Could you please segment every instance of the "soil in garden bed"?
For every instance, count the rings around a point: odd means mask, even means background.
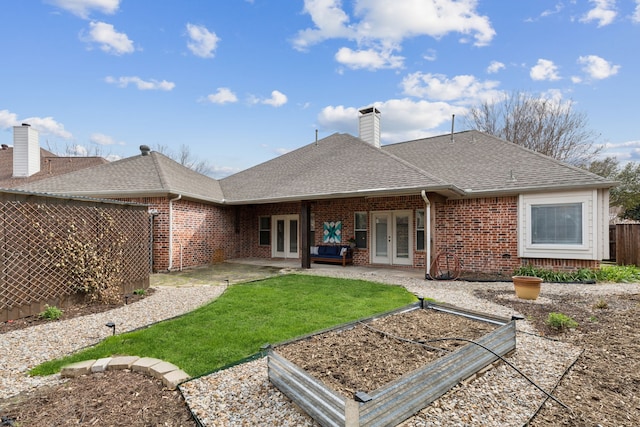
[[[465,345],[473,345],[463,341],[451,340],[428,342],[444,338],[460,338],[476,340],[496,329],[496,325],[470,319],[462,316],[439,312],[429,309],[425,310],[420,309],[412,311],[384,317],[365,324],[359,324],[350,329],[325,333],[302,340],[276,347],[275,351],[314,377],[322,381],[331,389],[350,399],[358,391],[371,392],[396,379],[428,364],[449,353]]]

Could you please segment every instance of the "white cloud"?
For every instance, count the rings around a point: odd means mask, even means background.
[[[586,56],[580,56],[577,62],[583,66],[582,70],[592,79],[604,79],[616,75],[620,68],[620,65],[612,65],[611,63],[600,57],[595,55],[590,55]]]
[[[58,7],[68,11],[84,19],[88,18],[88,17],[93,10],[106,14],[113,14],[119,9],[120,0],[48,0],[48,2]]]
[[[126,88],[130,84],[134,84],[140,90],[155,90],[170,91],[175,88],[175,83],[164,80],[160,81],[153,79],[145,81],[139,77],[135,76],[125,76],[117,78],[110,76],[105,78],[105,82],[112,84],[119,86],[117,87]]]
[[[416,72],[408,75],[402,80],[403,93],[410,96],[442,101],[456,101],[466,104],[471,104],[494,98],[498,93],[497,87],[499,86],[499,82],[490,80],[482,82],[477,80],[474,76],[468,75],[460,75],[449,78],[440,74],[436,74]]]
[[[194,55],[204,58],[210,58],[214,57],[214,53],[220,40],[220,39],[215,33],[208,30],[205,26],[192,24],[188,23],[186,26],[188,35],[190,40],[187,44],[187,46]]]
[[[7,129],[20,124],[15,113],[11,113],[10,111],[5,109],[6,110],[0,110],[0,128]]]
[[[315,29],[308,28],[299,32],[297,37],[293,41],[294,47],[299,50],[305,50],[312,45],[316,44],[327,39],[336,38],[351,38],[355,36],[355,32],[348,26],[349,18],[347,14],[340,8],[341,4],[341,0],[305,0],[304,5],[304,12],[309,14],[316,27]]]
[[[123,142],[118,142],[116,141],[111,137],[107,135],[99,133],[95,133],[90,136],[90,142],[94,143],[95,144],[103,146],[112,145],[125,145],[125,143]]]
[[[491,61],[490,65],[487,68],[487,73],[492,74],[496,73],[503,69],[505,69],[505,64],[501,62],[497,61]]]
[[[342,47],[335,55],[336,61],[352,69],[362,69],[399,68],[402,66],[404,58],[403,57],[391,55],[390,51],[384,52],[371,49],[355,51],[346,47]]]
[[[539,59],[536,65],[530,69],[530,77],[534,80],[546,80],[553,81],[561,79],[558,74],[558,68],[552,61],[544,59]]]
[[[372,68],[376,64],[383,68],[393,64],[393,68],[401,66],[402,57],[394,56],[393,52],[400,49],[403,39],[426,36],[438,39],[452,33],[462,34],[461,42],[467,42],[470,36],[476,46],[488,45],[496,34],[487,16],[482,16],[477,13],[477,0],[407,0],[396,2],[390,8],[388,0],[355,0],[353,11],[353,20],[342,8],[341,0],[305,0],[304,12],[309,14],[315,26],[299,31],[292,43],[297,50],[306,50],[311,46],[329,39],[345,39],[355,43],[358,49],[343,47],[336,57],[354,64],[370,64],[365,68]],[[370,50],[379,51],[378,58],[371,54]],[[395,61],[379,61],[380,58],[393,58]],[[362,52],[358,57],[353,52]]]
[[[636,0],[636,6],[634,12],[632,16],[632,21],[635,23],[640,23],[640,0]]]
[[[594,21],[598,21],[598,27],[602,27],[612,23],[617,15],[615,8],[615,0],[589,0],[595,6],[581,17],[580,21],[587,23]]]
[[[51,117],[30,117],[20,121],[23,123],[27,123],[37,130],[43,134],[48,134],[60,137],[64,139],[72,139],[72,134],[64,129],[64,125],[56,121]]]
[[[381,139],[387,143],[421,138],[442,133],[436,129],[451,122],[452,114],[461,115],[465,113],[467,109],[442,102],[416,101],[406,98],[373,103],[381,112]],[[358,109],[353,107],[335,106],[326,106],[318,116],[318,123],[324,130],[344,132],[354,135],[358,135]]]
[[[120,33],[116,31],[113,25],[102,22],[93,21],[89,24],[90,28],[89,32],[86,36],[83,32],[80,38],[84,41],[90,43],[96,43],[100,45],[100,49],[109,54],[120,55],[134,52],[135,49],[133,43],[125,33]]]
[[[206,99],[210,102],[216,104],[234,103],[238,101],[237,96],[230,89],[225,87],[222,87],[217,89],[215,93],[207,95]]]
[[[271,94],[271,98],[265,99],[259,100],[261,99],[254,98],[253,103],[260,103],[273,106],[274,107],[279,107],[287,103],[288,99],[286,95],[274,89]]]

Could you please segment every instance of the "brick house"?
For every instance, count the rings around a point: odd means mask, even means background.
[[[442,254],[453,258],[461,271],[473,274],[508,275],[519,265],[530,264],[557,269],[596,268],[608,255],[608,228],[609,190],[616,183],[500,139],[473,130],[380,146],[380,112],[373,107],[360,111],[360,138],[345,134],[335,134],[221,180],[214,180],[186,169],[161,154],[145,150],[138,156],[26,185],[25,190],[119,199],[149,204],[154,220],[154,270],[166,270],[209,263],[217,252],[227,258],[297,258],[303,267],[310,267],[309,248],[325,243],[344,244],[349,237],[355,237],[354,265],[382,265],[424,268],[427,275]]]

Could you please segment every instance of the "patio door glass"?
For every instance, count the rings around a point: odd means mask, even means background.
[[[272,217],[273,225],[273,237],[272,241],[276,243],[272,246],[272,257],[277,258],[299,258],[299,238],[298,225],[299,223],[297,215],[282,215]]]
[[[375,264],[406,265],[412,265],[413,260],[412,253],[412,220],[411,211],[389,211],[385,212],[373,212],[371,215],[373,236],[371,262]]]

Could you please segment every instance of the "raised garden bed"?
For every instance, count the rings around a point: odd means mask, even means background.
[[[515,325],[513,321],[441,305],[417,303],[394,312],[353,323],[275,346],[268,351],[269,380],[281,391],[323,426],[395,426],[432,402],[457,384],[498,359],[495,354],[502,356],[515,349]]]

